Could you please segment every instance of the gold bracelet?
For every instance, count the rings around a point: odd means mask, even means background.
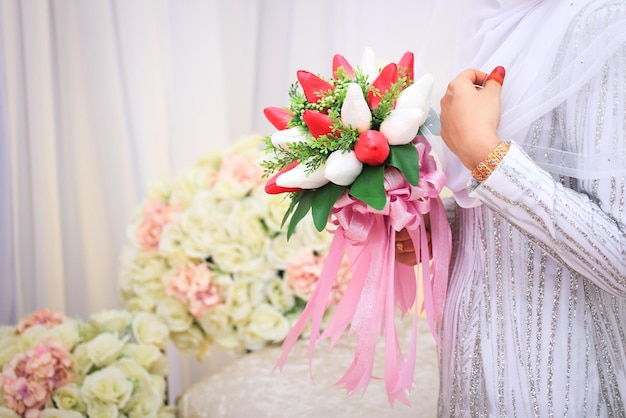
[[[472,175],[476,181],[481,182],[485,181],[496,168],[502,160],[507,153],[510,147],[510,143],[505,141],[501,141],[497,147],[475,168],[472,171]]]

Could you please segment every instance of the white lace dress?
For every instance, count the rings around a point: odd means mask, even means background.
[[[440,416],[460,416],[545,417],[552,416],[599,417],[626,417],[626,176],[605,174],[626,167],[626,50],[626,42],[622,42],[594,76],[564,102],[528,127],[525,137],[512,138],[512,147],[503,161],[483,184],[471,183],[469,196],[483,203],[473,208],[458,208],[456,217],[455,256],[444,318],[439,411]],[[560,50],[556,61],[577,48],[576,37],[612,19],[625,19],[626,9],[624,2],[614,1],[575,23]],[[561,164],[555,160],[570,152],[584,156],[579,163],[586,175],[577,178],[553,174],[541,168]],[[552,154],[549,149],[565,151]],[[596,156],[585,161],[586,154]]]

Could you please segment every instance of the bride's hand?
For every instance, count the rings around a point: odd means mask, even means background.
[[[416,253],[412,240],[406,228],[396,233],[396,247],[395,251],[396,261],[411,266],[416,265],[419,261],[419,257]],[[428,214],[426,214],[424,219],[425,221],[425,229],[429,250],[429,254],[432,254],[432,249],[430,229],[430,223]]]
[[[440,103],[441,107],[440,119],[441,123],[441,136],[448,147],[468,169],[473,170],[500,142],[497,132],[500,119],[500,101],[501,85],[504,78],[504,67],[498,67],[489,75],[477,70],[467,70],[463,72],[449,84],[446,92]]]

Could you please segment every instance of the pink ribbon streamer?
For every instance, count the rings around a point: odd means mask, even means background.
[[[353,362],[337,383],[344,386],[350,395],[359,390],[365,391],[373,374],[377,342],[382,335],[385,343],[384,362],[384,377],[387,394],[392,405],[396,400],[408,404],[407,394],[415,386],[414,377],[416,362],[417,323],[419,312],[424,311],[432,334],[439,344],[437,329],[441,322],[446,293],[451,249],[451,231],[440,194],[445,182],[445,175],[436,168],[436,163],[429,153],[430,145],[419,136],[416,144],[420,160],[420,179],[417,186],[410,185],[399,170],[393,167],[386,167],[384,179],[387,203],[383,210],[377,211],[346,193],[339,198],[333,208],[330,219],[335,228],[331,248],[317,285],[299,319],[287,335],[277,366],[282,370],[290,350],[310,321],[309,359],[311,363],[317,341],[328,337],[333,346],[349,327],[349,333],[357,335],[357,345]],[[422,260],[423,307],[416,307],[419,291],[414,268],[395,261],[395,234],[405,228],[409,231],[417,256]],[[352,278],[325,328],[321,332],[321,323],[328,306],[330,293],[343,256],[347,252],[352,271]],[[399,308],[403,319],[413,308],[413,321],[409,346],[405,357],[402,353],[395,325],[396,312]],[[424,217],[429,214],[432,243],[432,255],[428,247]]]

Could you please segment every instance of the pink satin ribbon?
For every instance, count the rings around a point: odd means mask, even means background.
[[[451,249],[451,231],[440,196],[446,176],[437,169],[428,144],[421,138],[416,144],[420,160],[420,179],[417,186],[410,185],[398,169],[391,167],[386,168],[384,180],[388,203],[383,210],[377,211],[346,193],[339,198],[331,212],[330,221],[335,227],[330,251],[317,285],[302,314],[285,339],[277,367],[282,368],[293,345],[302,333],[307,324],[311,322],[309,356],[312,361],[316,342],[329,337],[333,346],[349,327],[349,333],[357,335],[357,344],[353,362],[337,383],[343,385],[349,393],[366,389],[373,374],[377,341],[382,336],[385,342],[384,367],[384,379],[389,400],[392,405],[396,400],[408,404],[407,394],[415,385],[414,379],[418,316],[420,311],[425,311],[431,332],[439,344],[437,329],[441,322],[446,293]],[[419,291],[414,268],[395,261],[395,233],[405,228],[409,232],[419,259],[431,261],[422,263],[423,307],[416,307]],[[352,271],[352,278],[325,328],[321,333],[322,320],[328,306],[329,296],[342,259],[347,251]],[[404,318],[413,308],[413,321],[410,342],[404,357],[397,336],[395,321],[397,308]],[[424,221],[424,214],[429,214],[432,243],[432,255],[429,251]]]

